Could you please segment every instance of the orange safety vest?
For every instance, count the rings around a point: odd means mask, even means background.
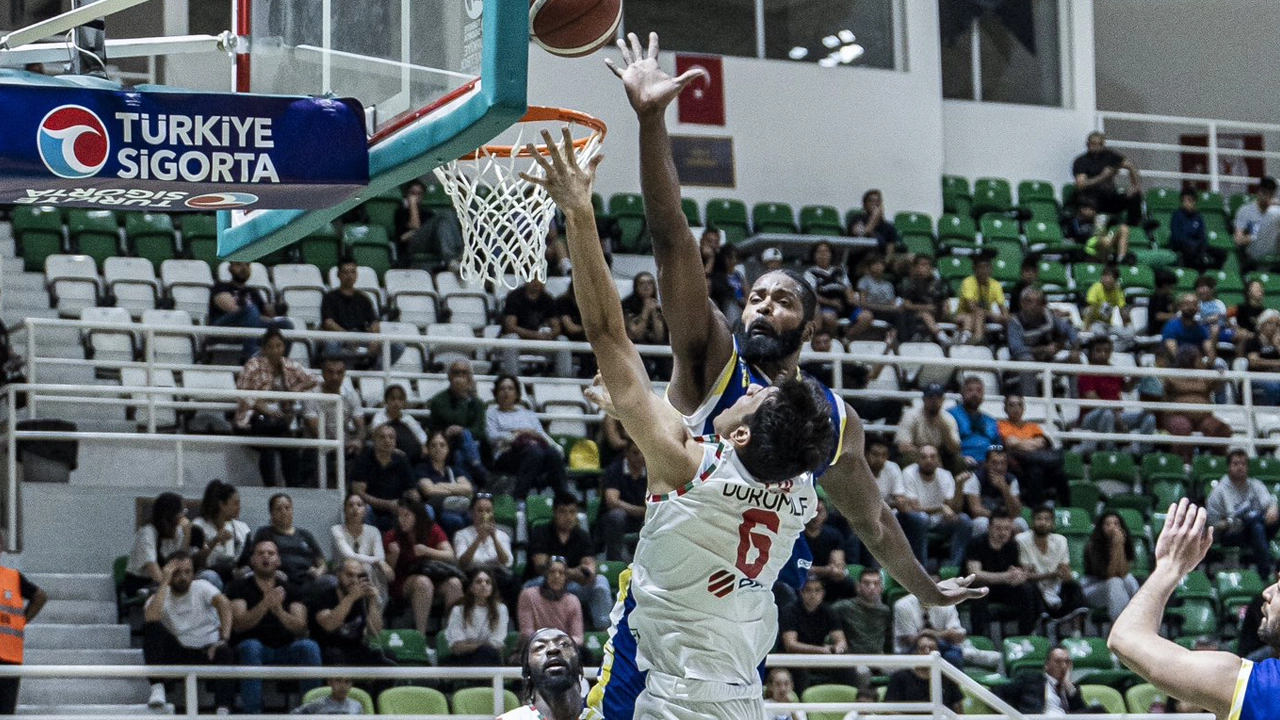
[[[0,567],[0,662],[12,664],[22,664],[24,655],[25,608],[20,589],[20,576],[18,571],[8,568]]]

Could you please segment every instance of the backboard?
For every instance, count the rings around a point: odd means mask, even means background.
[[[254,259],[296,241],[364,201],[483,145],[525,114],[528,53],[528,0],[235,0],[235,34],[248,39],[248,52],[236,55],[234,75],[236,91],[263,94],[308,94],[355,98],[364,105],[370,141],[370,186],[335,207],[319,212],[268,210],[245,213],[219,213],[219,255],[237,259]]]

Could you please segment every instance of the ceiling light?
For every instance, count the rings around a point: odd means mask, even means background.
[[[840,45],[841,43],[840,39],[834,35],[828,35],[822,39],[822,43],[825,47],[834,49]]]
[[[865,52],[864,46],[857,44],[843,46],[838,52],[841,63],[848,64],[853,62],[862,56]]]
[[[820,67],[829,68],[834,67],[839,63],[838,57],[832,57],[828,56],[818,60],[818,64]]]
[[[788,54],[791,60],[801,60],[808,56],[808,51],[805,47],[796,46],[791,49]]]
[[[839,31],[838,36],[841,41],[846,44],[853,43],[856,39],[856,37],[852,31],[846,29]]]

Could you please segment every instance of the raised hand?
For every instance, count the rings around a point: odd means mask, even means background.
[[[662,112],[694,78],[701,77],[707,82],[711,78],[705,69],[693,68],[674,79],[660,68],[657,61],[659,50],[657,33],[650,33],[648,51],[642,49],[638,35],[629,32],[627,40],[619,39],[617,43],[627,67],[621,69],[610,59],[604,60],[611,71],[623,81],[630,103],[637,115],[648,115]]]
[[[605,414],[617,419],[616,411],[613,405],[610,394],[607,388],[604,384],[602,376],[597,372],[591,385],[583,388],[583,394],[586,399],[598,406]]]
[[[566,126],[563,130],[563,145],[556,146],[549,131],[543,130],[542,136],[547,148],[548,160],[531,143],[525,147],[545,173],[543,178],[521,172],[520,177],[530,183],[544,187],[554,202],[567,213],[576,210],[591,210],[591,195],[597,168],[604,155],[596,155],[588,163],[586,168],[581,167],[577,161],[570,129]]]
[[[970,587],[976,578],[973,574],[964,577],[945,580],[936,584],[943,601],[935,604],[940,606],[954,605],[967,600],[981,598],[987,595],[989,589],[985,587]]]
[[[1202,562],[1213,542],[1213,528],[1207,525],[1207,511],[1184,498],[1175,505],[1170,506],[1155,548],[1155,560],[1157,568],[1168,569],[1182,578]]]

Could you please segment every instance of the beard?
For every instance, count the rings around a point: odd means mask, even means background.
[[[582,672],[576,663],[569,663],[565,673],[548,675],[543,668],[531,674],[531,680],[534,688],[543,696],[562,693],[579,686]]]
[[[1270,617],[1261,624],[1258,631],[1258,636],[1262,643],[1272,648],[1280,648],[1280,617]]]
[[[747,363],[755,365],[779,362],[798,352],[803,345],[804,325],[791,330],[778,332],[763,319],[756,319],[748,329],[740,319],[734,331],[734,335],[740,355]],[[765,334],[756,333],[751,331],[763,329]]]

